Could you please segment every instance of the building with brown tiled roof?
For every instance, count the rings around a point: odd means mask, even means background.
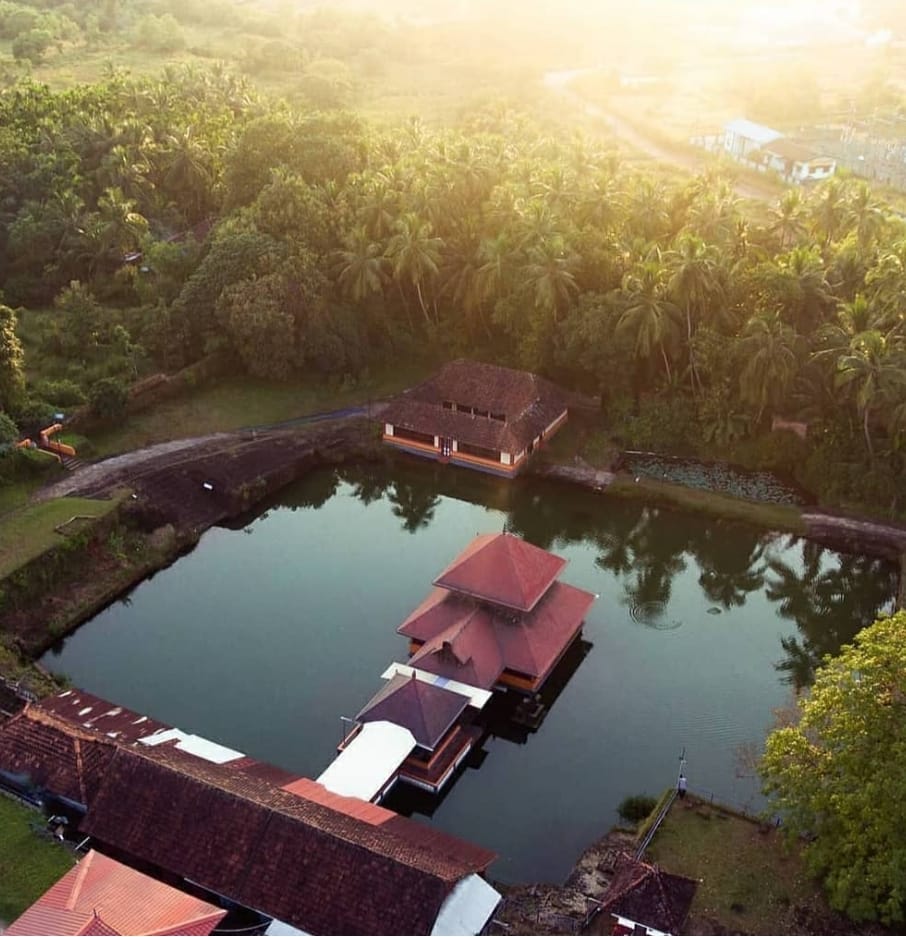
[[[211,742],[168,727],[79,691],[69,691],[32,705],[0,727],[0,781],[17,791],[30,790],[42,799],[60,798],[86,812],[77,822],[78,831],[128,861],[191,883],[310,933],[431,933],[440,921],[465,918],[477,933],[488,919],[499,897],[480,877],[496,856],[491,852],[354,798],[333,795],[316,784]]]
[[[410,638],[410,666],[487,690],[498,684],[523,691],[536,692],[578,636],[595,595],[557,581],[566,561],[506,533],[477,537],[435,581],[436,587],[396,630]]]
[[[691,879],[665,872],[657,866],[646,863],[624,853],[618,860],[613,878],[602,900],[601,911],[612,916],[623,933],[643,933],[653,937],[662,937],[681,933],[697,888],[697,883]]]
[[[532,373],[461,359],[447,364],[433,377],[395,399],[382,413],[384,442],[410,453],[512,478],[524,467],[533,451],[558,430],[567,419],[568,407],[565,393],[549,381]]]
[[[396,779],[431,792],[437,792],[442,789],[482,735],[482,731],[471,724],[475,711],[470,705],[470,698],[462,693],[420,680],[414,673],[393,675],[356,716],[354,726],[338,748],[342,752],[359,737],[363,727],[381,720],[410,731],[415,744],[397,770]]]
[[[226,911],[137,871],[91,849],[83,859],[57,882],[5,930],[6,935],[33,935],[37,934],[76,935],[100,934],[119,935],[208,935],[226,915]]]

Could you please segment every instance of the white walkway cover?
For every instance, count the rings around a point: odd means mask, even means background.
[[[370,801],[380,793],[416,745],[416,740],[409,730],[388,721],[378,721],[365,724],[353,740],[316,780],[333,793]]]
[[[475,687],[416,668],[396,662],[391,665],[382,675],[382,679],[388,680],[398,674],[406,676],[415,675],[417,680],[458,693],[469,698],[470,705],[481,710],[491,698],[492,692]]]
[[[446,937],[446,935],[478,935],[494,912],[502,896],[477,874],[472,874],[458,882],[442,906],[431,932],[432,937]]]

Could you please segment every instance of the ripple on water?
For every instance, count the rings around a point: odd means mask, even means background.
[[[677,619],[669,619],[665,617],[666,604],[659,601],[654,600],[636,603],[632,603],[628,606],[631,619],[638,624],[654,629],[664,631],[675,630],[682,626],[682,621]]]

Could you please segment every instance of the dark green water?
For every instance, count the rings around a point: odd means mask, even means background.
[[[756,780],[738,776],[737,747],[761,743],[775,707],[790,700],[790,680],[807,681],[814,660],[838,647],[893,600],[895,571],[882,561],[839,554],[796,538],[763,536],[759,531],[531,480],[509,482],[462,470],[406,461],[395,466],[313,473],[240,529],[212,529],[193,552],[136,588],[128,598],[106,609],[42,660],[93,693],[314,778],[329,764],[341,734],[340,715],[352,716],[381,684],[379,676],[392,660],[405,661],[407,645],[394,628],[428,592],[432,578],[478,533],[507,529],[570,560],[562,579],[600,594],[586,623],[585,636],[592,646],[566,682],[537,733],[494,737],[435,808],[429,822],[500,852],[491,874],[506,880],[563,880],[581,850],[616,822],[616,807],[627,794],[658,793],[675,780],[679,753],[686,747],[690,787],[737,804],[759,806]],[[408,810],[419,804],[397,796],[389,805]]]

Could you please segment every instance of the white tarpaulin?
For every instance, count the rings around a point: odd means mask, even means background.
[[[431,932],[432,937],[447,937],[447,935],[476,935],[480,933],[501,900],[501,895],[477,874],[472,874],[458,882],[442,906]]]
[[[409,730],[388,721],[376,721],[364,724],[356,736],[322,774],[316,781],[334,793],[370,801],[380,793],[416,746],[416,739]]]

